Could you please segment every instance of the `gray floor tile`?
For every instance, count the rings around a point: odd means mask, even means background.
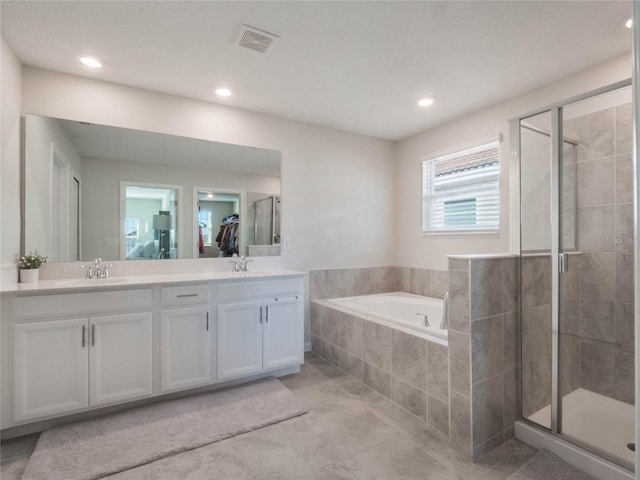
[[[22,457],[15,457],[6,461],[2,462],[0,466],[0,478],[3,480],[20,480],[25,469],[29,459],[27,455]]]

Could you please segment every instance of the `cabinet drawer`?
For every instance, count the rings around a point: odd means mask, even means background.
[[[193,304],[209,303],[209,286],[205,284],[203,285],[194,285],[170,287],[163,287],[161,291],[161,300],[162,306],[173,306]]]
[[[135,289],[104,292],[93,292],[45,295],[21,296],[15,298],[15,315],[16,319],[25,318],[52,317],[50,316],[84,314],[91,315],[119,310],[150,309],[152,305],[152,289]]]
[[[292,296],[301,295],[303,289],[301,279],[270,279],[262,281],[252,281],[221,284],[217,285],[217,301],[220,303],[245,299],[284,296]]]

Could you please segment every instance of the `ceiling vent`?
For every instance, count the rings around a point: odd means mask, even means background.
[[[237,45],[246,48],[262,53],[266,53],[271,46],[278,38],[278,36],[255,28],[247,25],[243,25],[237,40]]]

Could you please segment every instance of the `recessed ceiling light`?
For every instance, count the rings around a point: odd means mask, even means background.
[[[99,68],[103,67],[101,61],[94,57],[92,57],[84,56],[80,58],[80,62],[86,66],[92,68]]]
[[[433,105],[435,101],[435,98],[433,97],[426,97],[421,99],[417,101],[418,106],[423,107],[427,107]]]
[[[634,19],[630,18],[625,22],[625,27],[629,29],[631,29],[633,25],[633,20]]]
[[[230,89],[223,87],[219,87],[221,88],[216,88],[215,92],[217,95],[226,97],[231,95],[232,93]]]

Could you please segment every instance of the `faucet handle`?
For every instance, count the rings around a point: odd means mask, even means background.
[[[115,265],[113,264],[108,264],[110,265],[105,265],[102,269],[102,276],[101,278],[109,279],[110,277],[109,267],[110,268],[115,267]]]
[[[91,279],[93,276],[93,272],[91,266],[81,265],[81,268],[86,268],[85,279]]]

